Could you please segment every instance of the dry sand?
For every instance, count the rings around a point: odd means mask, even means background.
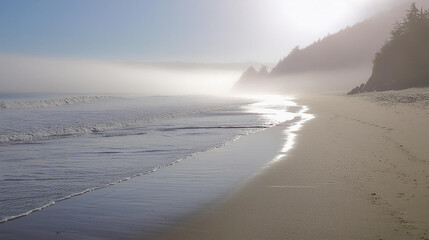
[[[398,92],[380,102],[377,93],[351,97],[347,96],[333,96],[303,97],[298,99],[299,103],[310,107],[309,112],[315,114],[316,118],[306,123],[304,127],[299,133],[295,146],[282,160],[272,164],[246,182],[244,186],[231,193],[222,201],[200,213],[191,217],[162,235],[159,239],[283,239],[421,239],[429,239],[429,110],[426,104],[406,103],[395,100],[398,95],[414,96],[416,91],[412,90],[407,92]]]

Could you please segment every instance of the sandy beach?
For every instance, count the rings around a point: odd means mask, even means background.
[[[315,118],[305,124],[299,133],[294,146],[283,159],[272,164],[216,204],[184,221],[156,239],[374,239],[429,239],[429,114],[427,89],[418,90],[412,89],[400,92],[370,93],[357,96],[303,96],[296,99],[299,104],[307,105]]]
[[[0,1],[0,240],[60,240],[130,240],[134,239],[173,240],[429,240],[429,0],[343,0],[201,1],[177,0],[173,1],[137,0]]]

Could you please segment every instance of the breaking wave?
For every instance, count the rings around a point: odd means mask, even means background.
[[[83,126],[71,126],[55,128],[48,128],[33,130],[28,130],[20,132],[12,132],[0,134],[0,144],[2,145],[24,143],[30,143],[35,141],[55,139],[79,136],[96,133],[100,133],[111,130],[136,128],[137,127],[141,127],[153,121],[176,118],[193,114],[224,110],[236,107],[241,105],[234,104],[222,107],[215,107],[196,111],[173,113],[164,114],[164,115],[153,116],[142,119],[120,122],[112,122],[91,124]],[[113,133],[111,134],[105,134],[105,137],[110,137],[124,135],[130,135],[126,133]],[[141,135],[145,134],[144,132],[132,133],[136,135]]]
[[[20,100],[16,101],[10,100],[6,100],[0,101],[0,108],[6,109],[29,108],[37,108],[54,107],[63,105],[67,105],[85,103],[92,102],[110,100],[115,99],[119,99],[122,97],[106,96],[76,96],[74,97],[70,97],[54,99],[34,100]]]

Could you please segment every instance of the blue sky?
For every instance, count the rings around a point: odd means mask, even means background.
[[[319,38],[370,16],[376,12],[387,8],[402,0],[332,0],[328,1],[318,0],[268,0],[264,1],[254,0],[168,0],[125,0],[121,1],[107,0],[0,0],[0,53],[6,54],[51,57],[160,61],[231,62],[253,60],[274,62],[287,54],[290,49],[297,45],[304,46]]]

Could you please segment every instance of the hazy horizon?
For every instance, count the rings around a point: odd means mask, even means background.
[[[252,62],[273,63],[286,56],[292,48],[297,45],[304,47],[321,38],[364,20],[405,1],[406,0],[378,0],[325,1],[307,0],[298,2],[274,0],[263,3],[259,1],[203,1],[181,0],[167,3],[156,1],[83,1],[59,2],[46,0],[37,2],[29,1],[0,1],[0,35],[2,39],[0,46],[1,75],[2,92],[102,92],[170,94],[178,93],[185,94],[224,94],[240,76],[245,67],[229,67],[221,66],[205,69],[198,66],[186,73],[167,65],[162,69],[137,69],[130,63],[138,62],[235,63]]]
[[[43,0],[0,0],[0,240],[39,239],[47,240],[70,239],[162,239],[166,240],[235,239],[331,239],[429,239],[429,0]]]
[[[250,1],[208,1],[178,0],[167,4],[156,1],[83,1],[61,2],[46,0],[42,1],[0,1],[0,35],[2,39],[0,53],[38,57],[54,57],[123,60],[157,61],[210,62],[241,62],[250,61],[275,62],[286,55],[296,44],[304,47],[319,39],[359,22],[406,0],[380,0],[318,1],[314,0],[296,1],[271,0],[262,2],[254,0]]]

